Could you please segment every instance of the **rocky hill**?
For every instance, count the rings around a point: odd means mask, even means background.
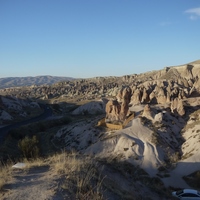
[[[64,81],[56,83],[52,85],[46,85],[38,86],[34,85],[27,87],[16,87],[4,89],[0,89],[0,94],[5,95],[13,95],[19,98],[27,98],[47,100],[50,102],[58,102],[69,101],[71,100],[76,102],[86,100],[93,100],[98,99],[104,97],[115,97],[120,89],[128,85],[131,89],[131,104],[136,105],[142,103],[151,103],[155,104],[164,103],[168,103],[177,98],[181,99],[198,96],[200,95],[200,61],[195,62],[189,63],[184,65],[171,67],[167,67],[161,70],[153,71],[145,73],[128,75],[120,77],[98,77],[86,79],[80,79]]]
[[[12,99],[19,100],[25,99],[30,102],[37,101],[50,103],[53,110],[61,117],[65,115],[70,116],[72,120],[61,126],[55,127],[49,131],[44,126],[42,132],[34,133],[42,142],[42,144],[50,144],[59,149],[64,149],[69,152],[73,151],[78,153],[81,156],[89,157],[92,159],[104,164],[102,174],[109,178],[109,191],[116,191],[120,199],[132,199],[132,192],[138,191],[136,199],[146,191],[153,192],[153,196],[142,198],[140,199],[171,199],[171,189],[192,188],[200,190],[198,173],[200,168],[200,146],[199,148],[200,137],[200,60],[183,65],[168,67],[161,70],[153,71],[145,73],[128,75],[120,77],[98,77],[87,79],[80,79],[60,82],[52,85],[8,88],[0,90],[1,100],[0,105],[3,113],[7,105],[6,102],[10,102]],[[112,128],[108,126],[98,126],[98,122],[104,120],[104,125],[111,123],[118,125],[133,114],[135,116],[121,129]],[[27,133],[33,134],[31,127],[27,127]],[[131,198],[124,198],[124,191],[131,196]],[[67,109],[68,105],[73,105],[73,110]],[[43,138],[46,134],[51,139]],[[168,196],[162,192],[167,191]],[[142,188],[139,192],[138,188]]]
[[[29,76],[31,77],[12,77],[0,78],[0,88],[4,88],[17,87],[23,86],[40,85],[50,85],[60,81],[66,80],[70,80],[74,79],[70,77],[66,77],[48,76],[39,76],[33,77]]]

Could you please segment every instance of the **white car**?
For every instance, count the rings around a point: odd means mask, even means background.
[[[190,189],[182,189],[184,190],[176,191],[172,192],[172,196],[176,197],[182,200],[200,200],[200,192],[196,190]]]

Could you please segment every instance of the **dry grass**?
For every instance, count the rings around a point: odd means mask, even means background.
[[[72,153],[69,154],[64,151],[64,152],[56,154],[48,158],[48,162],[51,167],[52,170],[57,174],[65,174],[75,170],[78,168],[79,168],[80,163],[78,159],[77,161],[77,154],[72,152]]]
[[[1,165],[0,163],[0,190],[2,190],[4,185],[12,178],[12,172],[11,167],[13,164],[12,162],[8,162],[7,164],[2,163]]]
[[[10,160],[5,163],[0,163],[0,190],[2,190],[5,184],[7,184],[12,178],[13,173],[13,169],[12,167],[16,162]],[[39,158],[32,160],[28,160],[25,158],[21,160],[18,161],[26,164],[26,167],[22,169],[21,170],[25,171],[33,167],[37,167],[47,165],[47,163],[43,160],[45,159]]]
[[[57,189],[63,193],[62,195],[66,197],[70,197],[70,199],[93,199],[100,200],[104,198],[101,192],[102,182],[103,180],[98,172],[98,168],[97,164],[92,161],[88,158],[86,158],[76,153],[71,153],[61,152],[63,153],[53,155],[48,158],[44,159],[42,158],[38,158],[30,160],[25,158],[19,161],[26,164],[26,167],[22,169],[25,172],[32,168],[43,166],[48,166],[52,173],[60,177],[60,181],[59,185]],[[5,184],[12,179],[12,171],[13,171],[12,167],[13,163],[10,162],[1,166],[0,171],[0,190],[2,190]]]
[[[112,160],[112,162],[101,160],[95,160],[88,156],[81,155],[77,153],[68,153],[64,151],[61,153],[55,154],[45,159],[43,158],[31,159],[24,159],[19,162],[23,162],[27,165],[22,171],[25,175],[30,173],[39,173],[38,169],[39,170],[44,168],[40,166],[45,166],[47,170],[41,174],[45,177],[53,176],[52,180],[56,181],[54,189],[54,194],[59,194],[64,199],[75,199],[79,200],[93,199],[98,200],[109,199],[110,196],[106,196],[111,194],[120,198],[127,199],[140,199],[140,194],[129,190],[127,190],[120,186],[120,183],[117,183],[104,172],[111,172],[120,174],[120,176],[132,182],[141,182],[145,187],[149,188],[155,193],[159,194],[159,191],[163,190],[163,185],[159,179],[149,177],[147,173],[143,170],[127,162],[120,162]],[[12,175],[15,174],[12,168],[13,163],[7,163],[6,165],[2,165],[0,169],[0,189],[7,189],[3,186],[12,180]],[[106,171],[105,168],[100,169],[100,165],[105,167],[106,164]]]
[[[46,159],[40,158],[36,158],[31,160],[26,158],[25,158],[21,161],[24,163],[26,163],[26,165],[25,169],[28,169],[34,167],[38,167],[45,166],[49,165],[49,164]]]
[[[68,154],[65,152],[61,152],[63,153],[55,155],[49,159],[50,163],[50,165],[52,170],[56,173],[62,175],[64,177],[60,186],[71,199],[94,199],[99,200],[103,199],[103,197],[101,193],[101,190],[103,178],[101,178],[99,174],[97,168],[98,170],[97,164],[92,161],[89,157],[84,157],[76,153],[72,153]]]
[[[64,190],[63,195],[70,196],[70,199],[94,199],[99,200],[103,199],[101,192],[101,187],[103,179],[101,177],[99,173],[97,164],[92,161],[89,157],[84,157],[76,153],[71,153],[61,152],[63,153],[56,154],[45,159],[42,158],[28,159],[25,158],[19,161],[26,164],[26,167],[20,170],[26,171],[32,168],[37,167],[44,166],[48,166],[52,173],[60,177],[61,182],[59,184],[58,190]],[[9,162],[9,163],[0,165],[0,190],[2,190],[5,184],[12,179],[12,171],[13,171],[12,167],[13,163]]]
[[[12,173],[13,171],[12,167],[14,164],[14,162],[12,161],[8,161],[5,165],[5,163],[0,164],[0,190],[2,190],[4,185],[10,180],[12,179]],[[26,167],[21,170],[27,170],[33,167],[37,167],[47,165],[47,163],[43,160],[45,159],[38,158],[33,160],[22,159],[20,162],[22,162],[26,164]]]

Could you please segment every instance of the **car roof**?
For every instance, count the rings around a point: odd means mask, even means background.
[[[186,193],[190,193],[197,194],[199,192],[197,190],[191,189],[184,189],[183,192]]]

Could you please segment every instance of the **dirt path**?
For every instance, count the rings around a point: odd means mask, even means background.
[[[60,194],[56,192],[58,187],[57,185],[59,181],[58,182],[58,177],[55,176],[47,166],[43,166],[41,167],[35,167],[28,170],[27,171],[18,169],[13,169],[13,178],[9,183],[5,185],[3,192],[0,193],[0,199],[5,200],[51,200],[59,200],[63,199],[61,195],[61,192]]]

